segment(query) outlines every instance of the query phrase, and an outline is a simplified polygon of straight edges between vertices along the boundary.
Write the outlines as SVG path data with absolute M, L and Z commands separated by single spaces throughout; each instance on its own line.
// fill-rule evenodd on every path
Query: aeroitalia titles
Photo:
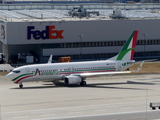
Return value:
M 28 26 L 27 29 L 27 39 L 29 40 L 33 38 L 36 40 L 43 39 L 43 40 L 50 39 L 63 39 L 64 38 L 62 34 L 64 31 L 65 30 L 55 30 L 55 26 L 46 26 L 46 29 L 41 31 L 39 30 L 35 30 L 35 26 Z

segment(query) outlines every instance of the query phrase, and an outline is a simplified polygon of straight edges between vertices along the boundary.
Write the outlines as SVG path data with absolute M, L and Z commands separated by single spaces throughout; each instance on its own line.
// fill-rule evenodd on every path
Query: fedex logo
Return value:
M 37 30 L 36 31 L 34 26 L 28 26 L 27 29 L 27 39 L 29 39 L 29 41 L 32 37 L 37 40 L 41 39 L 45 39 L 43 40 L 48 39 L 63 39 L 64 38 L 62 34 L 64 30 L 54 30 L 55 28 L 55 26 L 46 26 L 46 29 L 41 31 Z

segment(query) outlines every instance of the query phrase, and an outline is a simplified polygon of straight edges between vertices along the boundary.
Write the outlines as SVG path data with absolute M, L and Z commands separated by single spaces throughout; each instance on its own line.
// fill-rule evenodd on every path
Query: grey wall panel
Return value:
M 160 51 L 160 45 L 145 45 L 145 47 L 144 49 L 144 45 L 137 45 L 135 51 L 136 52 L 145 52 L 143 51 L 147 52 L 150 51 L 148 52 L 155 51 Z
M 118 47 L 96 47 L 84 48 L 82 51 L 83 54 L 93 54 L 106 53 L 118 53 L 121 49 L 123 47 L 120 46 L 116 46 Z
M 36 44 L 55 43 L 80 42 L 80 38 L 79 35 L 83 35 L 82 41 L 84 42 L 91 41 L 110 41 L 127 40 L 129 36 L 133 30 L 139 30 L 139 34 L 138 38 L 139 40 L 143 40 L 144 38 L 143 33 L 147 33 L 146 39 L 159 39 L 160 37 L 160 20 L 115 20 L 95 21 L 66 21 L 61 23 L 61 22 L 33 22 L 19 22 L 15 23 L 15 22 L 6 23 L 7 25 L 7 44 L 14 44 L 12 45 L 21 44 Z M 55 30 L 64 30 L 63 34 L 64 39 L 48 39 L 44 40 L 40 39 L 41 40 L 36 40 L 32 38 L 31 40 L 27 40 L 27 26 L 35 26 L 35 29 L 40 31 L 45 30 L 46 25 L 47 26 L 52 26 L 54 25 L 56 27 Z
M 51 54 L 54 55 L 68 55 L 69 52 L 69 55 L 74 55 L 80 53 L 80 48 L 69 48 L 67 49 L 43 49 L 43 56 L 50 56 Z
M 118 53 L 120 51 L 121 47 L 122 46 L 117 46 L 119 47 L 94 47 L 86 48 L 82 48 L 82 54 L 92 54 L 107 53 Z M 80 54 L 81 48 L 67 48 L 63 49 L 64 48 L 60 49 L 43 49 L 43 56 L 48 56 L 52 54 L 55 55 L 69 55 L 67 54 L 72 55 Z
M 160 45 L 146 45 L 145 48 L 146 53 L 148 51 L 160 51 Z M 143 49 L 143 48 L 142 47 L 142 49 Z
M 105 53 L 103 54 L 108 53 L 116 53 L 118 54 L 122 47 L 123 46 L 115 46 L 117 47 L 113 46 L 115 47 L 94 47 L 86 48 L 82 48 L 82 54 L 101 54 Z M 69 55 L 67 54 L 71 55 L 80 54 L 80 48 L 63 48 L 61 49 L 43 49 L 43 56 L 50 56 L 51 54 L 54 55 Z M 159 51 L 160 49 L 159 50 L 159 45 L 146 45 L 145 48 L 145 52 L 150 51 Z M 136 47 L 135 52 L 144 52 L 144 45 L 139 46 L 141 45 L 137 46 Z
M 143 45 L 140 45 L 136 46 L 135 52 L 144 52 L 144 46 Z

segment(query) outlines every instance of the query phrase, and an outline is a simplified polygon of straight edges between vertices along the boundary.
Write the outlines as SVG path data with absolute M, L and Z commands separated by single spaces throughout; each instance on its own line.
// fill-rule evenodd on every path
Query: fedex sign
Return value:
M 36 31 L 34 26 L 28 26 L 27 29 L 27 39 L 29 39 L 29 41 L 32 37 L 37 40 L 41 39 L 45 39 L 43 40 L 48 39 L 63 39 L 64 38 L 62 34 L 64 31 L 65 30 L 54 30 L 55 28 L 55 26 L 46 26 L 46 29 L 41 31 L 37 30 Z

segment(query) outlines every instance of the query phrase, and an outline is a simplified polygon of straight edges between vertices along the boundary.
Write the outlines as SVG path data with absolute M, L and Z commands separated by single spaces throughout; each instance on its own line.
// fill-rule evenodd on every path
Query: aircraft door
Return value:
M 118 62 L 118 71 L 121 71 L 121 62 Z
M 31 76 L 33 77 L 28 77 L 27 76 L 26 81 L 31 80 L 35 81 L 38 80 L 38 78 L 36 78 L 36 80 L 34 80 L 35 78 L 34 77 L 36 76 Z M 25 70 L 26 70 L 26 74 L 31 75 L 31 71 L 29 67 L 26 67 Z
M 26 73 L 30 73 L 30 68 L 26 67 L 26 69 L 25 67 Z

